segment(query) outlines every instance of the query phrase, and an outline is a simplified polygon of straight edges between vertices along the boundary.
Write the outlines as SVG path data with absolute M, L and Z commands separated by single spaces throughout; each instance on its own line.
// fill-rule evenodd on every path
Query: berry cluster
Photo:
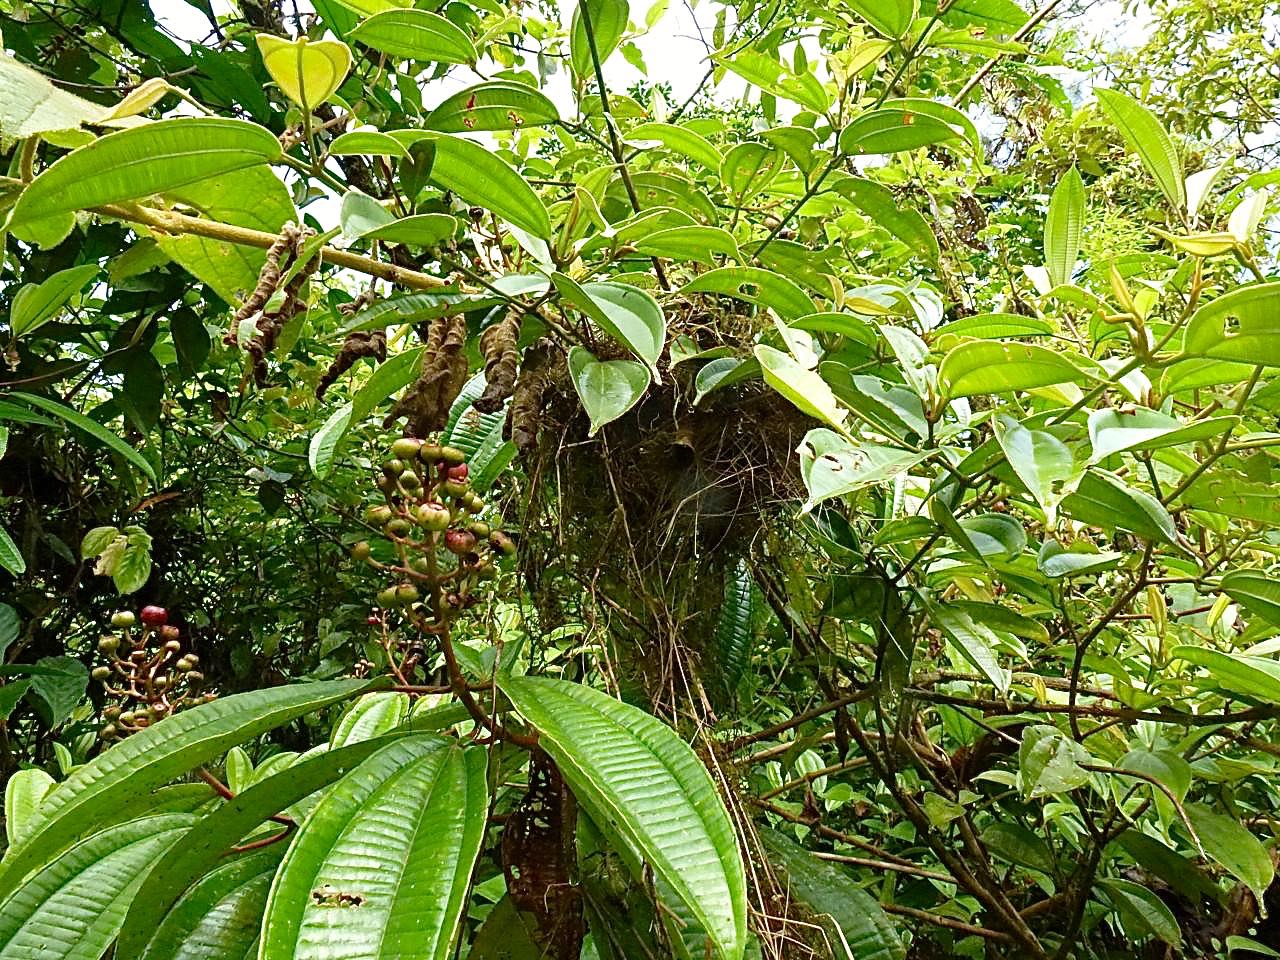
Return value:
M 103 711 L 107 724 L 98 733 L 103 740 L 120 738 L 144 728 L 184 708 L 213 700 L 217 694 L 199 691 L 205 677 L 198 670 L 198 657 L 193 653 L 182 653 L 179 628 L 168 624 L 168 614 L 164 607 L 148 605 L 137 615 L 130 611 L 118 611 L 110 622 L 121 633 L 103 635 L 97 649 L 108 657 L 108 663 L 94 668 L 92 678 L 104 684 L 106 693 L 117 701 Z
M 382 588 L 377 601 L 383 608 L 410 607 L 428 594 L 440 591 L 440 604 L 450 609 L 462 609 L 478 601 L 473 592 L 477 583 L 497 577 L 496 560 L 513 554 L 516 546 L 506 534 L 477 517 L 487 505 L 470 487 L 469 472 L 462 450 L 409 438 L 397 440 L 377 482 L 387 502 L 368 508 L 365 520 L 380 527 L 396 551 L 399 563 L 385 564 L 373 559 L 371 545 L 364 540 L 353 547 L 353 557 L 394 576 L 398 582 Z

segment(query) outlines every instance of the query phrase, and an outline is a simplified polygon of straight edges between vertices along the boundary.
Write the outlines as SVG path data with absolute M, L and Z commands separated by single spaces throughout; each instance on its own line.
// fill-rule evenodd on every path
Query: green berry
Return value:
M 390 507 L 385 505 L 376 505 L 368 508 L 365 514 L 365 519 L 372 524 L 384 524 L 391 519 L 393 513 Z
M 447 528 L 451 518 L 450 511 L 440 503 L 430 502 L 420 505 L 415 514 L 417 522 L 428 531 L 438 532 Z
M 440 454 L 439 459 L 451 466 L 464 463 L 467 455 L 461 450 L 455 447 L 449 446 L 445 446 L 440 449 Z
M 384 525 L 384 531 L 388 536 L 395 537 L 404 537 L 411 531 L 411 524 L 406 520 L 402 518 L 395 518 Z
M 125 628 L 133 626 L 136 622 L 136 617 L 134 613 L 130 611 L 123 610 L 112 614 L 111 623 L 114 627 L 121 628 Z
M 99 651 L 110 654 L 115 652 L 119 647 L 120 642 L 118 638 L 114 636 L 107 635 L 102 637 L 98 644 Z
M 419 439 L 406 437 L 396 440 L 392 446 L 392 452 L 395 457 L 407 460 L 415 458 L 423 444 Z
M 441 460 L 442 454 L 442 448 L 436 444 L 426 443 L 421 446 L 418 452 L 419 459 L 423 462 L 429 464 L 434 464 Z
M 378 592 L 377 597 L 378 604 L 382 607 L 387 608 L 395 606 L 397 603 L 396 587 L 392 586 L 383 589 Z
M 99 732 L 99 737 L 104 740 L 114 739 L 118 733 L 118 728 L 113 724 L 106 724 Z
M 416 586 L 409 583 L 399 585 L 396 589 L 396 600 L 401 604 L 410 604 L 418 601 L 419 597 L 419 592 Z
M 368 541 L 360 541 L 353 546 L 351 553 L 353 559 L 362 562 L 368 560 L 371 554 L 371 546 Z
M 466 529 L 472 533 L 477 539 L 484 539 L 489 537 L 491 530 L 490 525 L 482 521 L 474 521 L 467 525 Z
M 439 484 L 439 491 L 441 495 L 456 498 L 461 498 L 469 491 L 469 484 L 465 481 L 445 480 Z
M 406 467 L 403 461 L 395 457 L 384 462 L 382 466 L 383 471 L 387 476 L 396 477 L 400 475 L 405 471 Z
M 111 671 L 109 667 L 103 666 L 99 666 L 92 670 L 91 675 L 94 680 L 99 682 L 107 680 L 111 675 Z

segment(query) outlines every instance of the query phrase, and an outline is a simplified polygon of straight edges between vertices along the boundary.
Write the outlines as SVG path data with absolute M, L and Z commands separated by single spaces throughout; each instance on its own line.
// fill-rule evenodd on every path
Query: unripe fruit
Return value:
M 393 513 L 390 507 L 385 505 L 376 505 L 368 508 L 365 513 L 365 519 L 372 524 L 384 524 L 391 519 Z
M 440 493 L 445 496 L 457 498 L 463 497 L 468 491 L 468 485 L 466 481 L 445 480 L 440 484 L 439 489 Z
M 411 471 L 406 471 L 399 477 L 399 483 L 402 488 L 411 491 L 415 491 L 421 489 L 422 485 L 422 480 L 417 474 Z
M 397 603 L 395 587 L 388 587 L 379 591 L 377 595 L 377 599 L 380 606 L 384 608 L 394 607 Z
M 392 446 L 392 452 L 395 457 L 408 460 L 416 457 L 423 444 L 421 440 L 414 438 L 402 438 L 395 441 Z
M 489 560 L 483 560 L 475 566 L 474 571 L 477 577 L 482 580 L 493 580 L 497 575 L 497 570 Z
M 140 728 L 145 728 L 150 726 L 150 718 L 144 715 L 135 716 L 134 726 Z
M 133 626 L 136 622 L 136 618 L 134 613 L 130 611 L 122 611 L 112 614 L 111 623 L 114 627 L 121 628 L 125 628 Z
M 396 600 L 402 604 L 410 604 L 418 601 L 420 595 L 417 587 L 412 584 L 402 584 L 396 588 Z
M 461 463 L 447 468 L 446 475 L 450 480 L 462 481 L 468 479 L 469 473 L 469 469 L 467 463 Z
M 112 706 L 107 708 L 103 711 L 103 715 L 106 720 L 114 722 L 120 718 L 122 711 L 118 706 Z
M 133 712 L 127 711 L 120 714 L 119 718 L 119 722 L 123 724 L 130 725 L 134 723 L 136 716 Z
M 406 520 L 402 518 L 395 518 L 387 523 L 384 528 L 384 532 L 389 536 L 396 537 L 403 537 L 409 533 L 412 525 Z
M 375 484 L 379 490 L 384 493 L 389 493 L 395 488 L 395 479 L 384 475 L 380 475 L 375 479 Z
M 416 512 L 417 522 L 424 528 L 429 531 L 439 532 L 447 528 L 451 518 L 450 511 L 440 503 L 431 502 L 420 505 Z
M 164 645 L 165 650 L 171 653 L 175 653 L 181 651 L 181 644 L 177 639 L 167 641 Z
M 485 539 L 489 537 L 491 530 L 489 524 L 482 521 L 474 521 L 468 525 L 466 529 L 472 533 L 478 539 Z
M 180 635 L 180 631 L 176 626 L 170 625 L 166 625 L 160 629 L 160 636 L 167 641 L 172 641 L 177 639 Z
M 450 465 L 458 465 L 464 463 L 466 457 L 465 453 L 456 447 L 449 446 L 445 446 L 440 449 L 440 459 Z
M 419 459 L 423 462 L 429 464 L 434 464 L 440 460 L 442 455 L 442 450 L 440 446 L 436 444 L 427 443 L 422 445 L 418 452 Z
M 473 552 L 476 545 L 476 538 L 470 531 L 449 530 L 445 536 L 445 547 L 454 554 L 460 556 Z
M 194 668 L 194 662 L 190 655 L 181 657 L 176 663 L 175 668 L 181 672 L 187 672 Z
M 425 557 L 415 557 L 410 562 L 409 567 L 418 573 L 427 574 L 431 573 L 431 562 Z
M 112 636 L 103 636 L 98 643 L 98 650 L 104 653 L 113 653 L 119 648 L 119 638 Z
M 360 561 L 364 561 L 368 560 L 371 554 L 371 546 L 368 541 L 360 541 L 353 546 L 351 553 L 353 559 Z
M 386 475 L 394 477 L 401 475 L 405 470 L 405 465 L 401 459 L 393 458 L 384 462 L 382 466 L 383 471 Z
M 112 739 L 117 735 L 118 731 L 117 727 L 113 724 L 108 724 L 99 731 L 100 738 L 105 739 Z
M 141 612 L 141 619 L 144 624 L 150 626 L 163 626 L 167 621 L 168 614 L 165 608 L 155 605 L 148 605 L 143 608 Z
M 187 675 L 187 679 L 189 683 L 196 684 L 203 682 L 205 676 L 200 672 L 192 670 Z
M 91 673 L 92 678 L 97 681 L 105 681 L 110 677 L 111 671 L 109 667 L 104 666 L 100 666 L 93 669 Z
M 489 537 L 489 541 L 492 547 L 500 552 L 505 556 L 513 556 L 516 551 L 516 545 L 508 535 L 500 531 L 493 531 Z
M 473 492 L 469 491 L 463 499 L 464 508 L 470 513 L 477 514 L 481 512 L 485 509 L 486 505 L 482 498 L 481 498 Z

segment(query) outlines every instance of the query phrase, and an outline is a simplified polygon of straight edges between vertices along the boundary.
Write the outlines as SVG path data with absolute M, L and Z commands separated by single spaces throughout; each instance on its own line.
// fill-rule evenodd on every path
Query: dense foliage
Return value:
M 0 306 L 0 585 L 0 765 L 6 834 L 0 869 L 0 960 L 446 958 L 1045 958 L 1278 956 L 1280 641 L 1280 467 L 1280 277 L 1273 238 L 1280 73 L 1275 12 L 1246 2 L 1048 3 L 1033 12 L 1010 0 L 744 0 L 695 10 L 706 60 L 694 65 L 644 60 L 675 11 L 597 0 L 562 9 L 488 0 L 240 0 L 239 4 L 0 0 Z M 1124 13 L 1146 38 L 1120 50 L 1090 22 Z M 176 6 L 208 36 L 175 36 L 166 25 Z

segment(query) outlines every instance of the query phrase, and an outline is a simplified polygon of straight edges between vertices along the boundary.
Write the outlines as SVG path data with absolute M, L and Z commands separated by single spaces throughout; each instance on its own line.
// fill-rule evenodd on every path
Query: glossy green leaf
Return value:
M 735 205 L 744 205 L 766 188 L 781 170 L 786 156 L 780 149 L 771 147 L 763 143 L 749 141 L 733 146 L 725 156 L 719 171 L 721 183 Z
M 841 434 L 845 434 L 845 424 L 848 414 L 840 405 L 828 384 L 815 372 L 800 365 L 791 355 L 764 344 L 754 347 L 754 354 L 767 383 L 804 413 L 829 425 Z
M 42 172 L 24 189 L 12 211 L 9 227 L 16 237 L 48 246 L 63 240 L 73 225 L 73 211 L 145 197 L 179 188 L 208 178 L 281 159 L 281 147 L 275 136 L 264 128 L 242 120 L 205 117 L 182 117 L 162 120 L 107 135 L 63 157 Z
M 110 108 L 84 99 L 57 87 L 45 76 L 6 54 L 0 53 L 0 136 L 7 140 L 22 140 L 40 134 L 77 129 L 83 124 L 98 122 L 110 113 Z
M 7 396 L 39 408 L 59 418 L 118 453 L 142 471 L 154 484 L 157 478 L 149 461 L 117 435 L 95 421 L 60 403 L 39 395 L 14 391 Z
M 436 213 L 430 213 L 411 216 L 396 220 L 370 230 L 362 235 L 364 239 L 400 244 L 421 249 L 434 247 L 453 238 L 457 232 L 459 222 L 457 218 L 446 214 Z
M 807 433 L 799 448 L 801 475 L 808 493 L 804 509 L 808 510 L 824 500 L 848 494 L 889 480 L 909 470 L 924 458 L 924 453 L 866 442 L 853 443 L 844 436 L 824 428 L 817 428 Z
M 830 105 L 829 95 L 823 85 L 811 72 L 790 73 L 776 57 L 750 49 L 737 51 L 732 57 L 717 58 L 718 63 L 769 95 L 799 104 L 819 114 L 826 112 Z
M 1054 525 L 1058 504 L 1073 491 L 1083 475 L 1085 464 L 1074 459 L 1072 451 L 1050 431 L 1027 428 L 1008 416 L 998 416 L 993 422 L 996 438 L 1011 467 L 1039 505 L 1044 509 L 1050 526 Z
M 1155 116 L 1143 105 L 1131 97 L 1118 91 L 1107 89 L 1097 89 L 1095 94 L 1099 103 L 1109 118 L 1121 132 L 1130 148 L 1139 155 L 1144 165 L 1151 174 L 1170 203 L 1180 215 L 1186 210 L 1185 182 L 1177 150 L 1168 134 Z
M 701 403 L 704 397 L 713 391 L 761 375 L 761 365 L 753 358 L 723 357 L 712 360 L 700 368 L 695 379 L 695 393 L 693 402 L 695 406 Z
M 660 382 L 656 364 L 665 344 L 666 324 L 662 309 L 651 295 L 637 287 L 617 282 L 592 282 L 580 285 L 566 275 L 557 272 L 551 278 L 563 298 L 584 313 L 595 323 L 645 363 L 652 373 L 655 381 Z
M 1219 589 L 1230 597 L 1251 613 L 1261 617 L 1274 624 L 1280 624 L 1280 580 L 1259 570 L 1251 569 L 1233 570 L 1224 575 L 1219 583 Z
M 812 299 L 792 280 L 772 271 L 753 267 L 721 267 L 702 274 L 682 288 L 682 293 L 712 293 L 731 297 L 773 309 L 785 321 L 818 312 Z
M 398 58 L 454 64 L 473 63 L 478 59 L 478 54 L 469 36 L 459 27 L 443 16 L 426 10 L 391 10 L 377 14 L 363 21 L 350 32 L 350 38 L 376 50 Z
M 308 960 L 330 960 L 336 943 L 348 957 L 442 959 L 450 956 L 467 897 L 469 879 L 484 838 L 489 808 L 485 750 L 476 747 L 466 748 L 437 737 L 408 737 L 384 747 L 331 788 L 307 819 L 286 854 L 273 883 L 263 921 L 261 955 Z
M 13 298 L 9 319 L 10 331 L 14 338 L 29 334 L 53 318 L 60 310 L 89 280 L 98 275 L 100 269 L 97 264 L 86 264 L 55 272 L 38 284 L 26 284 L 19 288 Z
M 539 732 L 541 747 L 552 757 L 580 803 L 597 822 L 606 822 L 635 849 L 667 891 L 685 907 L 700 928 L 680 931 L 694 956 L 704 956 L 703 936 L 721 960 L 741 960 L 746 944 L 746 887 L 744 867 L 731 821 L 716 788 L 697 756 L 671 729 L 647 713 L 585 686 L 549 678 L 507 677 L 498 682 L 521 715 Z
M 426 131 L 416 131 L 419 139 L 431 144 L 435 148 L 429 178 L 440 187 L 454 192 L 466 202 L 482 206 L 537 237 L 547 239 L 551 234 L 550 220 L 543 202 L 520 174 L 502 159 L 485 147 L 461 137 Z
M 1232 416 L 1208 418 L 1187 425 L 1175 418 L 1147 408 L 1118 409 L 1106 408 L 1095 411 L 1089 416 L 1088 427 L 1095 462 L 1124 450 L 1154 450 L 1217 438 L 1237 425 L 1240 418 Z
M 849 177 L 840 180 L 833 188 L 852 202 L 862 213 L 909 247 L 916 255 L 935 263 L 940 255 L 938 240 L 925 218 L 915 209 L 899 205 L 890 190 L 883 185 L 865 178 Z
M 1049 321 L 1007 313 L 986 313 L 958 319 L 936 328 L 931 335 L 933 341 L 938 343 L 943 337 L 956 336 L 989 339 L 998 339 L 1050 335 L 1054 333 L 1054 327 Z
M 1077 788 L 1088 782 L 1090 774 L 1079 765 L 1092 762 L 1091 756 L 1083 746 L 1067 737 L 1054 727 L 1046 725 L 1037 725 L 1028 728 L 1023 735 L 1019 751 L 1019 776 L 1023 792 L 1031 798 L 1061 794 Z
M 477 84 L 451 95 L 435 107 L 425 118 L 424 124 L 428 129 L 449 133 L 476 131 L 518 130 L 525 127 L 550 125 L 559 121 L 559 112 L 553 102 L 537 89 L 522 83 L 498 80 Z
M 1180 947 L 1182 940 L 1178 922 L 1169 908 L 1158 896 L 1146 887 L 1134 882 L 1117 878 L 1105 878 L 1097 881 L 1123 921 L 1126 931 L 1139 937 L 1152 935 L 1175 947 Z
M 336 748 L 386 735 L 404 722 L 408 716 L 410 704 L 407 694 L 388 691 L 378 691 L 368 694 L 353 702 L 334 728 L 330 741 L 330 748 Z
M 344 194 L 339 214 L 343 237 L 353 240 L 359 239 L 379 229 L 395 222 L 395 216 L 375 199 L 354 189 Z
M 1086 201 L 1083 183 L 1077 170 L 1073 165 L 1059 181 L 1051 196 L 1044 227 L 1043 248 L 1045 263 L 1052 284 L 1056 286 L 1069 283 L 1073 273 L 1080 246 L 1086 210 Z
M 1214 682 L 1225 692 L 1250 698 L 1265 704 L 1280 704 L 1280 662 L 1265 658 L 1224 652 L 1207 647 L 1180 645 L 1170 650 L 1170 656 L 1204 668 L 1208 671 Z
M 194 767 L 224 753 L 227 749 L 298 717 L 351 697 L 370 686 L 366 681 L 345 680 L 290 685 L 224 697 L 166 718 L 108 749 L 74 771 L 45 798 L 19 843 L 9 849 L 0 865 L 0 896 L 13 890 L 28 871 L 46 861 L 50 855 L 91 832 L 100 819 L 147 797 L 152 791 Z
M 861 114 L 844 127 L 840 136 L 839 144 L 841 153 L 851 156 L 860 156 L 897 153 L 935 144 L 951 142 L 964 139 L 964 134 L 951 124 L 932 116 L 919 114 L 908 108 L 885 108 L 881 107 Z
M 946 354 L 939 368 L 939 382 L 946 396 L 951 398 L 1021 391 L 1065 383 L 1084 382 L 1089 379 L 1081 368 L 1059 352 L 1032 344 L 973 341 L 956 346 Z
M 984 828 L 979 839 L 995 856 L 1020 866 L 1052 876 L 1054 872 L 1054 858 L 1043 838 L 1027 828 L 1017 823 L 997 821 Z
M 419 374 L 425 347 L 419 347 L 397 354 L 378 366 L 353 397 L 349 424 L 360 424 L 379 405 L 397 391 L 416 379 Z
M 23 574 L 26 570 L 26 562 L 19 547 L 8 532 L 0 526 L 0 566 L 7 570 L 15 576 Z
M 1218 813 L 1204 803 L 1186 804 L 1186 812 L 1206 853 L 1227 871 L 1248 886 L 1260 903 L 1274 878 L 1275 868 L 1267 849 L 1236 817 Z
M 1064 513 L 1080 521 L 1106 530 L 1123 529 L 1155 542 L 1176 543 L 1178 538 L 1175 524 L 1167 509 L 1151 494 L 1127 484 L 1117 476 L 1092 467 L 1084 474 L 1073 493 L 1062 501 L 1061 507 Z
M 919 7 L 918 0 L 851 0 L 849 7 L 883 36 L 893 39 L 899 39 L 905 35 L 918 13 Z
M 716 660 L 726 691 L 735 691 L 750 663 L 752 649 L 754 609 L 754 579 L 746 560 L 740 560 L 724 571 L 722 601 L 717 616 L 713 642 L 716 653 Z
M 14 771 L 10 776 L 4 790 L 4 812 L 6 838 L 11 846 L 21 837 L 27 824 L 33 821 L 42 800 L 55 785 L 54 779 L 42 769 L 34 767 Z
M 628 360 L 599 361 L 585 348 L 575 346 L 570 352 L 568 360 L 570 373 L 576 391 L 591 421 L 589 436 L 593 436 L 601 427 L 620 417 L 635 405 L 648 389 L 652 379 L 649 368 L 643 364 Z
M 720 227 L 690 225 L 659 230 L 647 236 L 634 245 L 639 253 L 684 262 L 698 262 L 711 266 L 717 266 L 716 256 L 721 256 L 736 260 L 741 260 L 741 253 L 732 235 Z
M 973 121 L 960 109 L 942 101 L 921 97 L 903 97 L 886 100 L 882 105 L 883 109 L 900 110 L 910 117 L 912 123 L 918 122 L 918 118 L 925 117 L 942 123 L 959 132 L 964 138 L 976 157 L 981 155 L 981 137 Z
M 1225 294 L 1197 309 L 1188 322 L 1183 342 L 1184 352 L 1189 356 L 1280 366 L 1280 281 L 1242 287 Z
M 44 865 L 0 903 L 0 960 L 99 960 L 116 935 L 131 900 L 150 864 L 183 834 L 193 819 L 189 814 L 165 814 L 128 820 L 93 834 L 56 857 L 44 850 Z
M 374 130 L 356 130 L 339 135 L 329 144 L 329 152 L 332 156 L 355 155 L 380 156 L 389 156 L 403 159 L 409 156 L 407 149 L 395 138 L 385 133 Z
M 303 35 L 292 41 L 267 33 L 258 33 L 255 38 L 264 66 L 286 96 L 305 110 L 310 110 L 326 102 L 344 81 L 351 67 L 352 55 L 346 44 L 338 40 L 326 40 L 312 41 Z
M 632 143 L 645 144 L 651 142 L 656 143 L 697 162 L 713 172 L 719 171 L 723 158 L 719 150 L 709 141 L 687 127 L 666 123 L 651 122 L 642 124 L 631 129 L 627 134 L 627 140 Z
M 967 610 L 945 603 L 928 605 L 929 618 L 948 638 L 962 655 L 1002 694 L 1007 692 L 1011 679 L 1011 673 L 1000 665 L 997 647 L 1000 638 L 988 625 L 972 617 Z
M 780 873 L 780 881 L 789 894 L 807 904 L 828 935 L 835 956 L 855 960 L 902 960 L 906 952 L 894 926 L 875 899 L 845 872 L 833 864 L 815 857 L 784 834 L 763 827 L 759 832 L 760 840 L 772 863 Z
M 594 58 L 602 65 L 618 46 L 627 27 L 629 8 L 627 0 L 580 0 L 580 4 L 586 2 L 588 18 L 584 18 L 581 6 L 575 8 L 570 25 L 570 65 L 575 77 L 594 79 Z M 586 21 L 589 17 L 592 28 L 590 38 L 586 28 Z
M 308 447 L 308 462 L 313 474 L 320 477 L 327 476 L 331 471 L 339 449 L 340 442 L 352 423 L 353 402 L 349 401 L 334 410 L 322 426 L 312 437 Z

